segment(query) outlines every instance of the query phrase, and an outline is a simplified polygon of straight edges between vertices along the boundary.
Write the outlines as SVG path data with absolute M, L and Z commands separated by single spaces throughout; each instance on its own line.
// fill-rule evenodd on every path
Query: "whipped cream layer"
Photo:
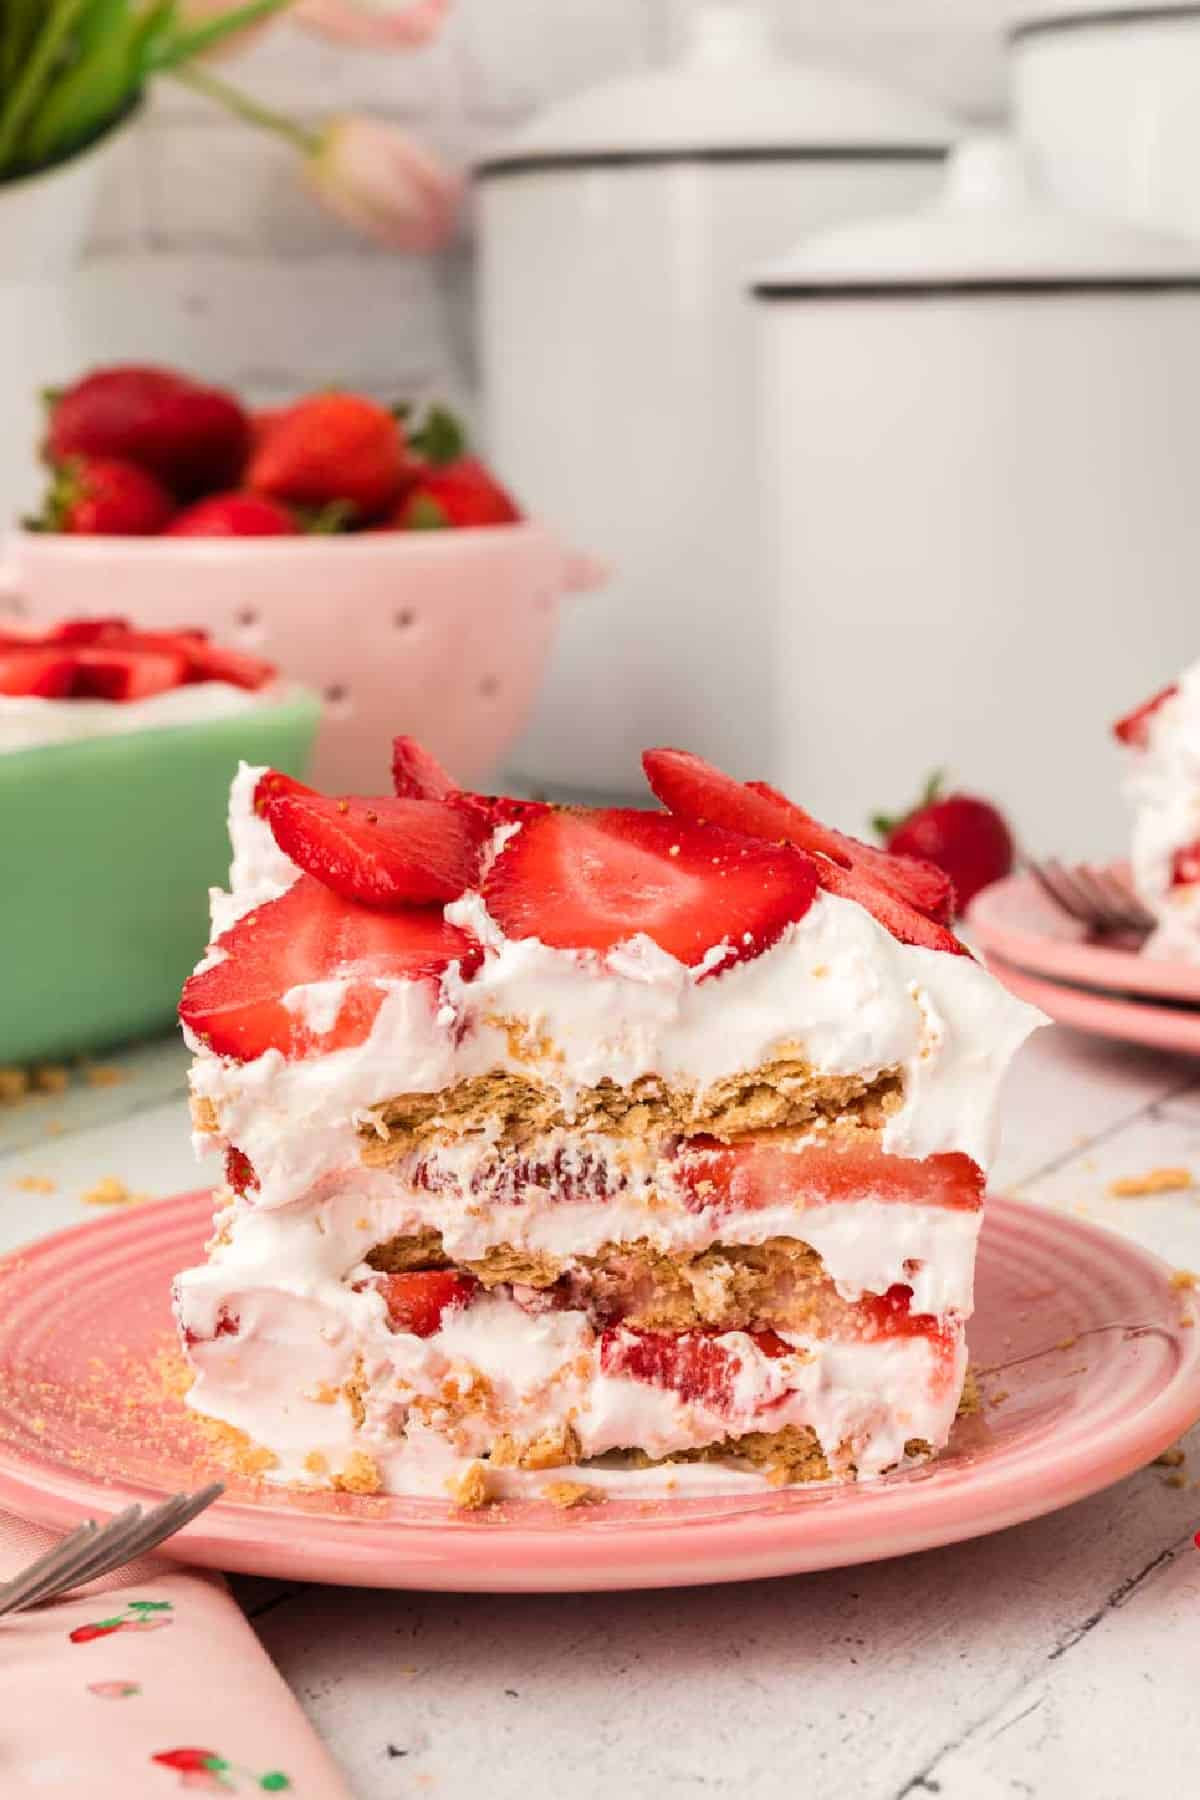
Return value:
M 0 753 L 28 750 L 50 745 L 234 718 L 282 700 L 288 692 L 285 684 L 274 683 L 253 691 L 221 681 L 191 683 L 139 700 L 118 702 L 87 698 L 54 699 L 31 696 L 0 696 Z
M 467 982 L 453 964 L 436 994 L 427 983 L 381 981 L 385 999 L 363 1044 L 291 1063 L 275 1050 L 243 1065 L 220 1057 L 191 1037 L 193 1093 L 215 1109 L 218 1140 L 241 1148 L 254 1164 L 262 1207 L 284 1205 L 358 1162 L 358 1128 L 372 1108 L 398 1093 L 431 1093 L 497 1070 L 532 1076 L 557 1092 L 568 1119 L 578 1092 L 606 1080 L 626 1088 L 647 1075 L 701 1094 L 716 1082 L 784 1057 L 803 1060 L 817 1076 L 873 1078 L 899 1070 L 904 1095 L 883 1130 L 883 1149 L 912 1159 L 959 1150 L 986 1168 L 993 1152 L 998 1085 L 1015 1050 L 1043 1019 L 971 959 L 901 944 L 857 903 L 822 893 L 766 952 L 721 971 L 719 948 L 700 969 L 685 966 L 642 935 L 604 955 L 551 948 L 534 939 L 507 940 L 474 893 L 446 908 L 447 919 L 473 932 L 486 949 L 483 964 Z M 244 767 L 234 784 L 229 820 L 234 852 L 230 894 L 213 896 L 214 933 L 286 889 L 297 873 L 253 810 L 253 792 L 262 771 Z M 340 983 L 318 982 L 291 990 L 284 1002 L 320 1027 L 335 1015 Z
M 1124 789 L 1134 812 L 1131 859 L 1135 891 L 1158 920 L 1158 929 L 1147 942 L 1144 953 L 1161 959 L 1200 961 L 1200 882 L 1177 883 L 1172 876 L 1176 853 L 1200 842 L 1200 661 L 1181 675 L 1177 692 L 1164 701 L 1146 721 L 1146 745 L 1132 750 Z
M 582 1312 L 531 1313 L 500 1292 L 444 1315 L 440 1329 L 426 1339 L 389 1331 L 380 1295 L 366 1289 L 354 1295 L 353 1324 L 316 1296 L 275 1289 L 203 1294 L 192 1282 L 180 1296 L 181 1321 L 194 1333 L 216 1332 L 222 1315 L 238 1326 L 192 1343 L 190 1356 L 197 1375 L 188 1403 L 268 1446 L 275 1459 L 266 1479 L 327 1486 L 365 1456 L 382 1491 L 438 1495 L 505 1431 L 526 1442 L 571 1426 L 582 1460 L 633 1448 L 657 1459 L 756 1431 L 778 1432 L 790 1425 L 814 1430 L 835 1479 L 876 1476 L 904 1463 L 912 1439 L 941 1448 L 952 1426 L 967 1362 L 961 1325 L 936 1338 L 901 1336 L 852 1343 L 781 1333 L 789 1352 L 768 1357 L 746 1332 L 721 1335 L 731 1366 L 727 1392 L 693 1397 L 607 1366 L 602 1341 Z M 491 1467 L 492 1494 L 527 1494 L 564 1475 L 607 1489 L 644 1494 L 685 1485 L 704 1491 L 765 1482 L 765 1475 L 704 1465 L 623 1471 L 560 1465 L 536 1473 Z M 620 1345 L 630 1333 L 603 1334 Z

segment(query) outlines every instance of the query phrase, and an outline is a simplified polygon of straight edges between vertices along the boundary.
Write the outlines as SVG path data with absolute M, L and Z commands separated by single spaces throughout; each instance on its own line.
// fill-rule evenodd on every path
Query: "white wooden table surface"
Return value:
M 904 1796 L 1117 1800 L 1200 1794 L 1200 1555 L 1191 1542 L 1200 1520 L 1200 1430 L 1194 1430 L 1182 1486 L 1154 1467 L 1065 1512 L 973 1543 L 862 1568 L 735 1586 L 617 1595 L 502 1598 L 341 1590 L 238 1580 L 237 1595 L 361 1800 L 626 1796 L 721 1795 L 743 1800 L 900 1800 Z M 1116 1201 L 1106 1193 L 1111 1179 L 1171 1164 L 1200 1170 L 1200 1067 L 1048 1029 L 1033 1039 L 1009 1077 L 1004 1150 L 995 1185 L 1122 1229 L 1176 1265 L 1200 1270 L 1200 1190 Z M 182 1049 L 156 1045 L 116 1059 L 124 1080 L 0 1109 L 0 1251 L 94 1213 L 79 1196 L 107 1174 L 153 1196 L 200 1185 L 187 1140 Z M 26 1175 L 54 1180 L 53 1193 L 17 1186 Z

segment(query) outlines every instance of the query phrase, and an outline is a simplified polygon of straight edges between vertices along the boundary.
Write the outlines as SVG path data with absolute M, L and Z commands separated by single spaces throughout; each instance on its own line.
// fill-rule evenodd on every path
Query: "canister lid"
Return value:
M 1200 287 L 1200 250 L 1189 241 L 1063 208 L 1042 192 L 1030 157 L 1011 138 L 982 134 L 962 142 L 951 155 L 944 187 L 933 203 L 914 212 L 844 225 L 815 235 L 755 276 L 752 291 L 762 299 L 825 298 L 844 294 L 1050 292 L 1069 290 L 1144 290 Z
M 871 80 L 833 69 L 787 62 L 775 54 L 762 13 L 746 0 L 702 0 L 692 13 L 683 53 L 673 65 L 606 83 L 549 108 L 477 165 L 477 175 L 491 177 L 535 170 L 664 162 L 809 159 L 936 159 L 943 156 L 954 133 L 953 124 L 936 107 Z

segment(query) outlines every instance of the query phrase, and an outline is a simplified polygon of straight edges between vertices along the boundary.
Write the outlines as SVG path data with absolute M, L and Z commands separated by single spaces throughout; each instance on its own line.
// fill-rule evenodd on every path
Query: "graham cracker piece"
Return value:
M 1195 1185 L 1191 1171 L 1185 1167 L 1166 1166 L 1155 1168 L 1144 1173 L 1115 1180 L 1109 1184 L 1108 1193 L 1115 1197 L 1142 1197 L 1162 1193 L 1188 1190 Z
M 455 1506 L 461 1510 L 477 1510 L 487 1505 L 491 1499 L 487 1470 L 481 1461 L 473 1461 L 461 1475 L 447 1479 L 445 1486 Z
M 353 1450 L 349 1455 L 341 1473 L 333 1478 L 331 1485 L 336 1491 L 354 1494 L 368 1495 L 379 1492 L 382 1487 L 382 1477 L 373 1457 L 360 1450 Z
M 547 1483 L 539 1490 L 541 1497 L 557 1508 L 565 1510 L 581 1505 L 602 1503 L 605 1497 L 601 1491 L 582 1483 L 564 1480 Z

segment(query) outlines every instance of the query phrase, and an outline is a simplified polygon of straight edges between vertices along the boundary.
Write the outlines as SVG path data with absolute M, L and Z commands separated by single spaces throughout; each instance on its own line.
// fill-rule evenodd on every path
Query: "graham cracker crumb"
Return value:
M 1074 1348 L 1078 1341 L 1077 1336 L 1069 1336 L 1058 1341 L 1055 1348 L 1059 1350 L 1064 1351 Z
M 115 1176 L 105 1176 L 91 1188 L 83 1192 L 80 1197 L 83 1204 L 101 1206 L 138 1204 L 147 1200 L 150 1196 L 132 1191 L 125 1183 Z
M 374 1459 L 366 1453 L 357 1450 L 351 1452 L 341 1474 L 333 1478 L 332 1486 L 338 1491 L 356 1494 L 375 1494 L 382 1488 L 382 1477 Z
M 1181 1471 L 1177 1470 L 1170 1473 L 1163 1478 L 1163 1485 L 1176 1490 L 1182 1490 L 1188 1485 L 1187 1476 Z
M 126 1078 L 125 1072 L 119 1066 L 104 1064 L 84 1064 L 82 1070 L 83 1079 L 87 1086 L 97 1088 L 105 1088 L 121 1084 Z
M 331 1384 L 322 1381 L 306 1393 L 304 1397 L 315 1403 L 325 1405 L 331 1405 L 336 1402 L 339 1390 Z
M 266 1447 L 257 1445 L 241 1429 L 210 1417 L 201 1417 L 200 1424 L 221 1460 L 244 1476 L 254 1477 L 278 1466 L 278 1459 L 275 1453 Z
M 197 1133 L 215 1135 L 219 1129 L 217 1112 L 214 1103 L 208 1097 L 192 1096 L 190 1102 L 190 1111 L 193 1128 Z
M 1194 1327 L 1195 1323 L 1194 1317 L 1190 1315 L 1183 1315 L 1178 1323 L 1178 1329 L 1190 1329 Z
M 303 1466 L 306 1471 L 317 1476 L 322 1476 L 328 1473 L 328 1460 L 321 1451 L 310 1451 L 305 1457 Z
M 35 1066 L 31 1073 L 31 1080 L 34 1090 L 46 1094 L 62 1094 L 68 1089 L 70 1080 L 69 1070 L 63 1065 L 46 1064 Z
M 16 1104 L 25 1098 L 29 1087 L 29 1077 L 24 1069 L 13 1066 L 0 1066 L 0 1104 Z
M 981 1410 L 982 1401 L 977 1379 L 973 1370 L 968 1368 L 957 1408 L 956 1416 L 961 1417 L 973 1416 Z
M 448 1479 L 444 1485 L 456 1507 L 462 1510 L 475 1510 L 486 1506 L 490 1499 L 488 1475 L 484 1465 L 478 1461 L 473 1461 L 461 1475 Z
M 1171 1274 L 1169 1284 L 1174 1290 L 1193 1290 L 1200 1287 L 1200 1275 L 1188 1268 L 1178 1268 Z
M 356 1356 L 352 1376 L 344 1385 L 342 1391 L 348 1405 L 355 1428 L 361 1429 L 365 1421 L 365 1395 L 367 1383 L 362 1356 Z
M 562 1480 L 546 1484 L 540 1490 L 541 1497 L 557 1508 L 565 1510 L 579 1505 L 601 1503 L 605 1496 L 599 1491 L 582 1483 Z
M 1119 1179 L 1110 1183 L 1108 1191 L 1113 1197 L 1138 1197 L 1190 1189 L 1194 1184 L 1191 1171 L 1183 1167 L 1167 1166 L 1153 1169 L 1143 1174 Z
M 1179 1444 L 1169 1448 L 1154 1459 L 1154 1465 L 1170 1468 L 1178 1468 L 1186 1462 L 1186 1453 Z
M 46 1194 L 56 1191 L 56 1183 L 48 1177 L 30 1174 L 15 1178 L 13 1186 L 25 1192 Z

